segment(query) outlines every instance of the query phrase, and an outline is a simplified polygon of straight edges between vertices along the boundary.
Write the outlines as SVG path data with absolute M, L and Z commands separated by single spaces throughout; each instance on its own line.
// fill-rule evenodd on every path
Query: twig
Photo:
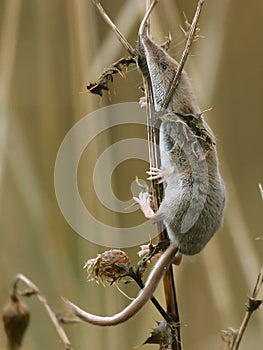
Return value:
M 104 90 L 109 91 L 109 83 L 113 83 L 113 75 L 115 74 L 119 74 L 123 77 L 125 77 L 125 74 L 122 69 L 124 67 L 127 69 L 129 65 L 133 64 L 137 64 L 135 58 L 131 57 L 125 57 L 121 58 L 117 61 L 111 64 L 109 68 L 105 69 L 103 73 L 97 78 L 96 82 L 90 82 L 87 86 L 87 91 L 81 92 L 81 94 L 86 94 L 91 93 L 96 94 L 100 96 L 102 96 L 102 91 Z
M 180 323 L 179 312 L 176 293 L 173 270 L 172 266 L 170 266 L 165 274 L 163 278 L 163 282 L 166 305 L 167 312 L 173 323 L 177 325 L 173 329 L 173 338 L 171 346 L 173 350 L 182 350 L 180 327 Z M 147 100 L 147 106 L 146 110 L 147 116 L 147 131 L 148 137 L 149 159 L 151 167 L 160 167 L 160 161 L 157 146 L 159 143 L 159 131 L 154 126 L 154 114 L 152 109 L 153 103 L 152 89 L 149 77 L 149 73 L 145 74 L 146 70 L 142 69 L 144 77 L 145 93 Z M 153 196 L 153 206 L 156 212 L 157 211 L 162 200 L 163 196 L 163 185 L 158 183 L 157 181 L 152 181 L 151 185 Z M 150 20 L 150 14 L 157 1 L 153 1 L 150 5 L 146 0 L 146 5 L 147 11 L 141 23 L 138 34 L 140 39 L 146 27 L 148 36 L 151 31 L 149 20 Z M 160 222 L 157 226 L 160 233 L 158 238 L 160 242 L 167 240 L 167 233 Z
M 240 327 L 232 345 L 231 350 L 238 350 L 240 343 L 246 329 L 251 316 L 252 316 L 253 312 L 257 310 L 262 303 L 263 300 L 258 298 L 261 288 L 263 284 L 263 268 L 262 268 L 257 278 L 257 280 L 253 291 L 251 296 L 249 297 L 248 298 L 247 311 Z
M 165 311 L 159 303 L 157 299 L 153 296 L 150 299 L 156 308 L 160 313 L 165 320 L 167 322 L 171 324 L 173 321 L 169 314 Z M 131 269 L 128 275 L 129 276 L 136 282 L 141 289 L 143 289 L 145 286 L 142 280 L 138 274 L 133 271 L 135 270 Z
M 204 4 L 204 0 L 199 0 L 194 17 L 194 18 L 190 27 L 188 36 L 185 49 L 184 50 L 182 57 L 179 63 L 178 69 L 174 78 L 171 84 L 166 97 L 163 105 L 163 109 L 166 109 L 175 90 L 179 82 L 180 78 L 182 72 L 192 44 L 194 40 L 197 27 L 202 8 L 203 4 Z
M 147 26 L 148 31 L 147 35 L 149 34 L 150 30 L 150 26 L 149 21 L 150 19 L 150 15 L 154 7 L 158 2 L 160 0 L 154 0 L 150 5 L 148 0 L 147 2 L 146 0 L 146 5 L 147 11 L 141 23 L 139 29 L 138 34 L 140 37 Z
M 28 297 L 32 295 L 36 295 L 36 296 L 43 305 L 45 308 L 51 320 L 54 325 L 60 339 L 63 344 L 65 349 L 67 350 L 71 350 L 73 349 L 71 344 L 64 330 L 59 323 L 59 322 L 55 314 L 49 305 L 47 300 L 35 284 L 22 274 L 18 274 L 15 279 L 15 281 L 13 287 L 13 293 Z M 29 290 L 19 291 L 17 287 L 19 281 L 21 281 L 25 283 L 29 288 Z
M 106 22 L 115 34 L 116 35 L 118 39 L 129 53 L 133 56 L 137 56 L 137 52 L 127 40 L 124 36 L 112 21 L 98 0 L 92 0 L 94 4 L 100 13 L 105 22 Z

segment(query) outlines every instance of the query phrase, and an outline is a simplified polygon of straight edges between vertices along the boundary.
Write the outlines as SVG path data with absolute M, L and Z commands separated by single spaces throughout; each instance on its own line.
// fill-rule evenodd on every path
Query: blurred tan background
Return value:
M 112 94 L 111 102 L 106 96 L 80 95 L 89 81 L 93 81 L 111 63 L 126 54 L 117 40 L 102 21 L 89 0 L 0 0 L 0 176 L 1 186 L 0 287 L 0 308 L 6 303 L 11 283 L 16 273 L 24 273 L 38 285 L 56 311 L 66 311 L 60 297 L 65 296 L 94 313 L 111 314 L 121 309 L 128 301 L 114 288 L 105 288 L 86 282 L 86 273 L 82 269 L 84 262 L 105 249 L 85 240 L 73 232 L 63 217 L 56 202 L 53 181 L 55 158 L 61 142 L 68 131 L 78 120 L 99 107 L 118 102 L 137 101 L 141 94 L 138 88 L 141 80 L 135 69 L 130 69 L 126 79 L 115 78 L 116 95 Z M 175 272 L 181 316 L 184 348 L 190 350 L 219 349 L 223 347 L 219 331 L 229 326 L 239 328 L 245 309 L 246 297 L 251 291 L 262 263 L 263 241 L 255 241 L 256 236 L 263 235 L 263 205 L 258 188 L 258 182 L 263 181 L 262 93 L 263 61 L 262 29 L 263 3 L 259 0 L 249 2 L 242 0 L 207 0 L 201 18 L 201 34 L 206 37 L 195 44 L 187 63 L 187 69 L 192 79 L 202 109 L 213 108 L 206 116 L 217 137 L 222 170 L 228 190 L 228 205 L 224 227 L 200 255 L 192 259 L 186 258 Z M 129 349 L 144 342 L 159 316 L 150 303 L 133 320 L 114 328 L 100 328 L 84 324 L 65 327 L 75 349 Z M 191 20 L 197 1 L 162 0 L 153 14 L 153 29 L 156 40 L 161 43 L 170 30 L 173 37 L 171 53 L 179 59 L 184 47 L 184 37 L 178 25 L 184 22 L 183 11 Z M 41 305 L 33 298 L 26 300 L 31 310 L 31 322 L 24 340 L 24 349 L 62 349 L 55 332 Z M 106 0 L 101 2 L 128 39 L 134 45 L 139 24 L 144 12 L 143 0 Z M 88 172 L 92 172 L 91 165 L 106 144 L 124 137 L 119 129 L 104 134 L 104 139 L 96 142 L 85 152 L 79 171 L 79 184 L 87 205 L 92 205 L 98 216 L 105 218 L 114 216 L 118 224 L 118 217 L 104 209 L 95 198 L 90 198 L 87 192 Z M 129 199 L 130 182 L 136 175 L 143 177 L 148 164 L 140 161 L 128 162 L 117 170 L 112 183 L 121 199 Z M 263 341 L 263 313 L 259 311 L 248 326 L 241 349 L 261 349 Z M 125 291 L 130 295 L 136 295 L 137 287 L 125 286 Z M 0 330 L 0 349 L 5 349 L 2 324 Z M 132 260 L 136 261 L 136 248 L 127 250 Z M 156 294 L 162 301 L 162 287 Z M 138 130 L 139 135 L 144 135 L 143 130 Z M 138 210 L 138 220 L 142 219 Z

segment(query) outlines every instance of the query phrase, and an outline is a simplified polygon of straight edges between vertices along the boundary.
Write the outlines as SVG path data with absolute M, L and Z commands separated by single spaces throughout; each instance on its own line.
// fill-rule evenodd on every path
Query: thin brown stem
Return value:
M 238 350 L 241 341 L 248 324 L 249 321 L 254 311 L 256 311 L 262 303 L 262 299 L 258 299 L 259 293 L 262 287 L 263 283 L 263 268 L 262 268 L 257 278 L 257 280 L 253 291 L 251 296 L 248 299 L 247 310 L 241 325 L 236 336 L 232 345 L 231 350 Z
M 150 35 L 150 15 L 154 7 L 158 2 L 160 0 L 154 0 L 151 4 L 150 1 L 146 0 L 146 8 L 147 10 L 145 15 L 140 25 L 138 34 L 139 36 L 143 35 L 144 30 L 147 29 L 147 35 Z
M 23 296 L 28 296 L 35 295 L 45 308 L 51 320 L 54 325 L 60 339 L 66 350 L 71 350 L 73 349 L 71 344 L 64 330 L 59 323 L 55 313 L 53 311 L 48 303 L 47 299 L 45 297 L 41 292 L 37 286 L 25 276 L 22 274 L 18 274 L 15 279 L 15 281 L 13 287 L 13 292 Z M 27 285 L 29 289 L 29 290 L 22 291 L 18 290 L 17 286 L 19 281 L 21 281 Z
M 153 304 L 160 313 L 162 316 L 166 321 L 167 322 L 171 324 L 172 320 L 173 321 L 171 317 L 169 315 L 162 307 L 159 303 L 157 299 L 153 296 L 150 299 Z M 142 280 L 138 274 L 137 274 L 131 269 L 130 273 L 127 275 L 129 276 L 134 280 L 141 289 L 143 289 L 145 286 Z
M 182 350 L 179 312 L 176 293 L 173 269 L 171 265 L 167 271 L 163 278 L 163 282 L 166 305 L 166 309 L 169 316 L 173 323 L 177 325 L 174 329 L 174 337 L 171 345 L 173 350 Z M 149 78 L 144 76 L 145 93 L 147 100 L 147 106 L 146 110 L 147 116 L 147 129 L 148 137 L 149 157 L 150 167 L 160 167 L 160 160 L 157 146 L 159 143 L 159 131 L 154 127 L 153 102 L 151 84 Z M 147 34 L 151 33 L 150 20 L 150 14 L 157 1 L 153 1 L 150 5 L 149 1 L 146 1 L 146 14 L 140 25 L 139 36 L 143 35 L 145 28 L 147 29 Z M 152 181 L 153 205 L 155 211 L 157 211 L 162 200 L 163 196 L 163 185 L 158 183 L 157 181 Z M 167 238 L 167 234 L 161 223 L 157 225 L 159 233 L 159 241 L 163 241 Z
M 159 131 L 154 127 L 155 121 L 153 106 L 153 100 L 151 84 L 148 70 L 149 69 L 145 68 L 145 73 L 143 73 L 144 84 L 146 101 L 147 101 L 146 107 L 147 123 L 147 133 L 148 143 L 149 159 L 150 167 L 158 167 L 160 162 L 158 152 L 156 147 L 159 143 Z M 152 3 L 148 0 L 146 0 L 146 13 L 142 21 L 138 32 L 139 40 L 144 30 L 147 30 L 147 34 L 151 34 L 151 26 L 150 15 L 155 5 L 157 4 L 158 0 L 154 0 Z M 157 181 L 152 181 L 151 186 L 152 191 L 153 195 L 153 208 L 157 211 L 162 198 L 160 191 L 162 185 L 158 185 Z
M 133 56 L 137 56 L 137 52 L 127 40 L 124 36 L 112 21 L 111 19 L 105 11 L 104 9 L 98 0 L 92 0 L 94 4 L 98 10 L 100 14 L 104 20 L 115 34 L 126 50 Z
M 163 109 L 166 109 L 175 90 L 178 84 L 185 64 L 191 47 L 194 40 L 197 27 L 202 8 L 203 4 L 204 4 L 204 0 L 199 0 L 194 17 L 194 18 L 190 27 L 186 44 L 181 60 L 180 60 L 178 69 L 172 82 L 169 89 L 163 105 Z

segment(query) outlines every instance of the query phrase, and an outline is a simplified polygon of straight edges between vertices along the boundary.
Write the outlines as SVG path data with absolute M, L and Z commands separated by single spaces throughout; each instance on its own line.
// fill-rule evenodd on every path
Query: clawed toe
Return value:
M 151 167 L 149 171 L 145 172 L 149 175 L 151 175 L 146 179 L 149 180 L 159 180 L 158 183 L 160 183 L 164 182 L 167 178 L 167 177 L 171 176 L 174 171 L 174 167 L 168 168 L 164 168 L 160 169 L 152 167 Z
M 159 180 L 158 183 L 162 183 L 164 180 L 163 175 L 163 171 L 161 169 L 153 167 L 152 167 L 146 172 L 149 176 L 150 175 L 147 179 L 148 180 Z

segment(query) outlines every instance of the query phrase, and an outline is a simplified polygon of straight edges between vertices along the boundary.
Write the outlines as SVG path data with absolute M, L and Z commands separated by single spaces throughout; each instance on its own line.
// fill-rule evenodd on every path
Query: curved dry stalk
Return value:
M 27 296 L 28 297 L 32 295 L 35 295 L 45 308 L 52 322 L 63 345 L 66 350 L 71 350 L 73 349 L 71 344 L 64 330 L 59 323 L 55 313 L 54 312 L 51 308 L 46 298 L 35 284 L 25 276 L 22 274 L 18 274 L 15 279 L 15 281 L 13 287 L 13 292 L 23 296 Z M 21 281 L 27 285 L 29 289 L 24 291 L 18 290 L 18 286 L 17 286 L 19 281 Z
M 157 146 L 159 143 L 159 133 L 154 126 L 155 117 L 152 109 L 153 103 L 152 87 L 150 82 L 148 69 L 144 69 L 145 73 L 143 75 L 146 100 L 147 127 L 148 145 L 150 167 L 154 167 L 156 168 L 160 167 L 160 158 L 158 152 Z M 174 330 L 174 335 L 171 346 L 173 350 L 181 350 L 182 348 L 180 329 L 180 323 L 179 312 L 176 293 L 173 270 L 171 265 L 167 270 L 163 278 L 163 282 L 166 305 L 166 309 L 168 314 L 177 326 Z M 158 1 L 153 1 L 151 4 L 150 1 L 146 1 L 146 13 L 141 23 L 138 33 L 139 39 L 143 34 L 144 30 L 146 29 L 147 34 L 151 36 L 150 15 L 154 7 Z M 156 212 L 157 211 L 162 200 L 163 196 L 163 185 L 152 179 L 151 184 L 153 196 L 153 206 Z M 160 242 L 167 239 L 167 234 L 160 222 L 157 226 L 160 233 L 158 238 Z

